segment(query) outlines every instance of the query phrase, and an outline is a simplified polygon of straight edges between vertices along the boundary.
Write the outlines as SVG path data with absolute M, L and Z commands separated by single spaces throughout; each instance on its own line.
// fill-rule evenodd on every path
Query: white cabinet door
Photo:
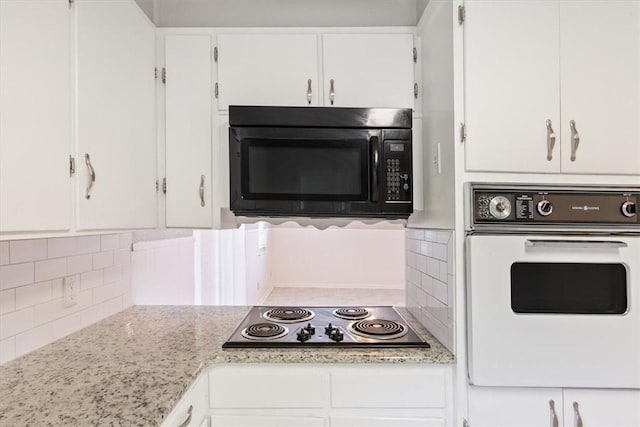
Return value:
M 570 389 L 564 389 L 564 427 L 573 427 L 581 425 L 585 427 L 635 427 L 640 426 L 640 390 Z M 582 424 L 578 424 L 581 418 Z
M 154 48 L 154 28 L 133 1 L 106 1 L 77 2 L 77 117 L 78 159 L 77 178 L 78 230 L 104 229 L 147 228 L 156 227 L 156 170 Z M 90 179 L 90 170 L 85 161 L 87 153 L 95 173 L 95 181 L 91 189 L 90 198 L 85 198 Z
M 218 108 L 225 111 L 229 105 L 273 105 L 294 106 L 319 105 L 317 47 L 317 36 L 312 34 L 220 34 L 218 38 Z
M 562 408 L 563 397 L 561 389 L 530 388 L 526 389 L 521 388 L 477 387 L 469 387 L 469 424 L 474 427 L 526 427 L 561 426 L 563 421 Z M 558 424 L 553 424 L 554 416 Z
M 562 172 L 577 173 L 640 174 L 640 2 L 634 0 L 624 1 L 602 1 L 581 2 L 560 1 L 560 46 L 562 114 L 561 135 Z M 573 119 L 580 141 L 573 158 L 572 149 L 573 136 L 570 124 Z
M 413 36 L 409 34 L 326 34 L 322 36 L 323 44 L 323 56 L 324 104 L 328 106 L 414 108 Z
M 71 109 L 70 12 L 67 0 L 49 1 L 0 1 L 0 232 L 35 231 L 54 231 L 69 230 L 71 221 L 71 187 L 69 169 L 69 156 L 71 152 Z
M 331 427 L 445 427 L 446 425 L 444 418 L 429 418 L 385 417 L 367 417 L 345 416 L 343 417 L 331 417 Z
M 559 46 L 559 32 L 558 25 L 559 7 L 557 1 L 524 0 L 520 1 L 469 1 L 465 3 L 467 19 L 464 26 L 465 121 L 467 132 L 465 147 L 466 169 L 476 171 L 531 172 L 560 172 L 560 161 L 559 138 L 548 161 L 548 120 L 557 137 L 560 131 Z
M 212 48 L 210 35 L 168 35 L 165 40 L 165 63 L 167 72 L 165 104 L 166 118 L 166 173 L 167 183 L 166 206 L 166 227 L 190 227 L 203 228 L 212 226 L 212 157 Z

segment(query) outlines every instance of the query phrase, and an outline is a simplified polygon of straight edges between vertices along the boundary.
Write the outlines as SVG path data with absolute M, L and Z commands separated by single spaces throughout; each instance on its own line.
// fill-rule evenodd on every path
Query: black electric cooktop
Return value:
M 223 344 L 222 348 L 264 348 L 297 347 L 431 347 L 411 327 L 405 319 L 391 306 L 334 307 L 253 306 L 227 341 Z

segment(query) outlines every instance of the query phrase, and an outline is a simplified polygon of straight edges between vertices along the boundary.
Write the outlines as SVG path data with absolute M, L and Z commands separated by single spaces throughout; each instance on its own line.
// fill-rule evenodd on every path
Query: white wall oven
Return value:
M 483 386 L 603 387 L 622 388 L 640 388 L 640 220 L 637 213 L 640 188 L 606 188 L 467 184 L 468 195 L 466 253 L 469 365 L 470 383 Z

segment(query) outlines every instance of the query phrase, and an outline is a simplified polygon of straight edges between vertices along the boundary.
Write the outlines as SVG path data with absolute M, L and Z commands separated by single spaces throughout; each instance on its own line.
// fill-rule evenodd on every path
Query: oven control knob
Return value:
M 542 200 L 538 202 L 537 207 L 537 212 L 542 216 L 548 216 L 552 213 L 553 209 L 553 206 L 551 202 L 547 200 Z
M 501 196 L 493 197 L 489 203 L 489 211 L 492 216 L 497 219 L 505 219 L 509 217 L 511 213 L 511 204 L 509 200 L 505 197 Z
M 637 214 L 637 210 L 636 203 L 632 201 L 627 201 L 622 204 L 621 209 L 623 215 L 630 218 L 635 216 Z

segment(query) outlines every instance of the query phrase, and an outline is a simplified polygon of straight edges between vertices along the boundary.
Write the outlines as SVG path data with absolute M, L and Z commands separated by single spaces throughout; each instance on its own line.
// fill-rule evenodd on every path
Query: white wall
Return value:
M 285 225 L 270 228 L 272 279 L 273 286 L 290 287 L 368 288 L 403 288 L 405 280 L 405 231 L 401 226 L 387 226 L 387 228 L 358 226 L 347 228 L 331 228 L 324 230 L 318 230 L 314 228 Z
M 6 241 L 0 242 L 0 365 L 118 312 L 131 305 L 131 232 L 122 234 L 96 235 L 74 237 Z M 75 277 L 77 292 L 77 304 L 65 309 L 62 303 L 62 288 L 63 278 L 68 276 Z

